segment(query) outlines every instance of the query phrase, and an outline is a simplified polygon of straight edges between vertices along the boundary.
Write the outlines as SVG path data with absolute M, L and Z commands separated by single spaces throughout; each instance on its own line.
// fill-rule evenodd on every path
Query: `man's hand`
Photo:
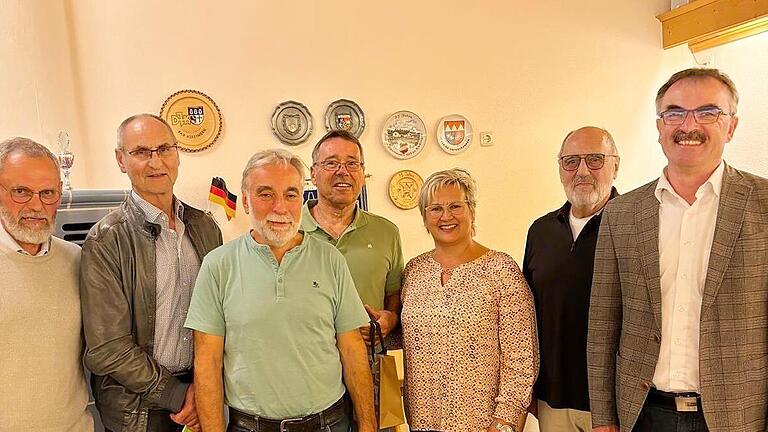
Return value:
M 377 310 L 366 304 L 364 306 L 370 318 L 379 323 L 384 339 L 396 327 L 399 321 L 397 314 L 385 309 Z M 371 342 L 369 336 L 370 326 L 360 327 L 360 331 L 366 344 L 370 346 Z
M 185 425 L 194 431 L 200 431 L 194 396 L 194 383 L 191 383 L 187 389 L 183 406 L 179 412 L 170 415 L 171 420 L 178 424 Z
M 620 432 L 620 430 L 619 426 L 615 425 L 605 425 L 607 426 L 602 426 L 596 427 L 592 429 L 592 432 Z

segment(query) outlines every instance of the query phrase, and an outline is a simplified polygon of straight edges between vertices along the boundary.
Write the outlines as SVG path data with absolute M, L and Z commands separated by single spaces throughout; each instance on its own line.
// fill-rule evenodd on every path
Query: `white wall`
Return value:
M 413 169 L 425 177 L 435 170 L 455 166 L 467 167 L 478 179 L 481 200 L 478 213 L 479 241 L 520 258 L 528 225 L 539 214 L 560 204 L 563 198 L 556 172 L 555 154 L 565 133 L 586 123 L 603 126 L 614 132 L 624 158 L 618 186 L 624 191 L 651 178 L 664 164 L 654 139 L 652 98 L 656 88 L 671 71 L 661 50 L 659 25 L 653 16 L 666 6 L 665 0 L 612 2 L 591 0 L 583 2 L 474 2 L 445 1 L 368 3 L 326 2 L 254 2 L 224 3 L 214 9 L 199 1 L 123 2 L 83 1 L 67 2 L 72 9 L 73 55 L 77 58 L 76 73 L 82 84 L 82 104 L 91 180 L 87 186 L 97 188 L 128 187 L 128 182 L 111 161 L 115 127 L 125 116 L 142 111 L 157 112 L 165 98 L 178 89 L 191 88 L 208 93 L 219 105 L 225 117 L 225 131 L 220 143 L 202 154 L 184 155 L 177 192 L 188 201 L 204 207 L 210 176 L 219 175 L 235 186 L 246 159 L 258 149 L 283 145 L 271 133 L 269 121 L 275 104 L 291 98 L 305 103 L 314 115 L 315 131 L 308 142 L 292 149 L 309 161 L 311 146 L 323 134 L 323 114 L 328 103 L 343 96 L 357 101 L 366 113 L 368 125 L 362 139 L 367 152 L 371 209 L 393 220 L 402 228 L 406 257 L 432 248 L 416 210 L 400 211 L 388 201 L 386 189 L 390 176 L 400 169 Z M 379 140 L 382 124 L 392 112 L 407 108 L 422 116 L 431 133 L 425 150 L 413 160 L 397 161 L 384 151 Z M 489 148 L 474 146 L 461 155 L 449 156 L 437 147 L 434 132 L 439 117 L 456 112 L 470 118 L 476 131 L 494 130 L 497 146 Z M 228 238 L 247 230 L 247 218 L 240 217 L 224 226 Z
M 71 136 L 71 150 L 76 154 L 75 169 L 72 176 L 73 184 L 77 187 L 89 187 L 89 166 L 90 158 L 82 131 L 79 83 L 74 74 L 73 65 L 76 60 L 72 55 L 70 40 L 71 29 L 66 18 L 68 8 L 63 1 L 27 0 L 0 0 L 0 141 L 12 136 L 26 136 L 46 145 L 54 152 L 58 152 L 57 139 L 59 131 L 66 130 Z

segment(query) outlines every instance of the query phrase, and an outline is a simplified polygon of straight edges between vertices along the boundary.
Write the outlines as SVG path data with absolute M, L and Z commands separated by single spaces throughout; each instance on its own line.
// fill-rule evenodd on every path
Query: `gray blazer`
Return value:
M 703 295 L 700 330 L 700 384 L 703 408 L 709 430 L 713 432 L 766 431 L 766 412 L 768 408 L 768 180 L 730 167 L 726 164 L 712 247 Z M 654 194 L 657 180 L 610 201 L 604 212 L 597 245 L 590 307 L 587 351 L 590 401 L 594 426 L 618 423 L 623 431 L 631 431 L 640 412 L 651 384 L 659 354 L 661 334 L 661 298 L 658 242 L 659 222 L 659 203 Z

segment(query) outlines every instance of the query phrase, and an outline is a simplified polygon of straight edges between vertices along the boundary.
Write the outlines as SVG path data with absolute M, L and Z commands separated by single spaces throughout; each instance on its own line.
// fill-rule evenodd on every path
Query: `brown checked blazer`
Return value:
M 709 430 L 713 432 L 767 431 L 768 391 L 768 180 L 737 170 L 726 165 L 702 303 L 700 331 L 700 386 L 704 413 Z M 659 221 L 659 203 L 654 195 L 655 181 L 610 201 L 604 212 L 597 245 L 590 307 L 587 356 L 591 412 L 594 426 L 619 424 L 622 431 L 631 431 L 640 412 L 651 384 L 659 354 L 661 334 L 661 301 L 658 241 Z

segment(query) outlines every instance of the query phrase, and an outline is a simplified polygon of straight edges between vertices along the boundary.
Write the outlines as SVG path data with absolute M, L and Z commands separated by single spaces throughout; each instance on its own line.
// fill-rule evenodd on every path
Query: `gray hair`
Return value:
M 607 130 L 599 127 L 591 126 L 585 126 L 578 129 L 569 132 L 562 141 L 560 149 L 558 153 L 558 158 L 562 156 L 563 150 L 568 140 L 577 132 L 581 131 L 585 129 L 595 129 L 600 131 L 603 135 L 603 142 L 606 142 L 610 145 L 612 153 L 613 154 L 618 156 L 618 150 L 613 137 Z
M 124 150 L 124 146 L 123 137 L 125 130 L 130 124 L 137 120 L 144 119 L 152 119 L 157 121 L 167 128 L 168 132 L 175 140 L 175 136 L 172 129 L 168 123 L 162 118 L 156 115 L 147 113 L 141 113 L 129 117 L 122 121 L 118 127 L 117 132 L 117 143 L 116 148 L 119 150 Z
M 715 68 L 690 68 L 678 72 L 672 75 L 658 90 L 655 101 L 657 112 L 659 114 L 661 100 L 672 85 L 679 81 L 686 79 L 695 79 L 712 78 L 717 80 L 725 86 L 731 95 L 731 101 L 730 114 L 736 114 L 739 97 L 738 92 L 734 83 L 728 75 Z
M 250 158 L 242 174 L 241 187 L 244 192 L 248 189 L 248 177 L 251 171 L 260 167 L 273 165 L 286 166 L 293 166 L 297 171 L 301 179 L 301 184 L 303 188 L 305 178 L 304 165 L 299 157 L 283 149 L 270 149 L 257 152 Z
M 56 156 L 46 147 L 28 138 L 22 137 L 14 137 L 5 140 L 0 145 L 0 169 L 10 155 L 15 153 L 19 153 L 32 158 L 48 158 L 54 165 L 60 180 L 60 165 Z
M 423 220 L 426 224 L 426 208 L 439 189 L 450 186 L 455 186 L 460 188 L 464 192 L 469 209 L 472 216 L 472 236 L 476 231 L 475 218 L 477 186 L 475 181 L 467 170 L 459 168 L 453 168 L 453 169 L 438 171 L 429 176 L 425 181 L 420 192 L 418 205 Z

